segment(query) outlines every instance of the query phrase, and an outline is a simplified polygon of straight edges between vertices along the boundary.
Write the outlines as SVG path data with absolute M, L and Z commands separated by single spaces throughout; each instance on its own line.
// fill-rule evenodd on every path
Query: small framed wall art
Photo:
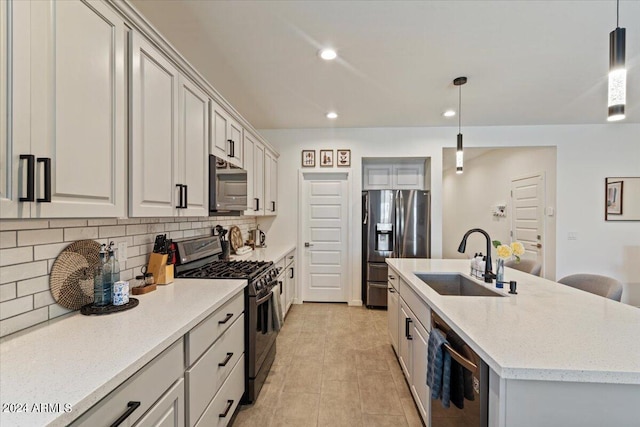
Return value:
M 623 201 L 623 181 L 607 181 L 607 215 L 622 215 L 623 213 L 622 207 Z
M 337 166 L 340 167 L 350 167 L 351 163 L 351 153 L 349 149 L 338 149 L 337 152 Z
M 315 150 L 302 150 L 302 167 L 316 167 Z
M 333 167 L 334 162 L 333 161 L 333 150 L 320 150 L 320 166 L 323 167 Z

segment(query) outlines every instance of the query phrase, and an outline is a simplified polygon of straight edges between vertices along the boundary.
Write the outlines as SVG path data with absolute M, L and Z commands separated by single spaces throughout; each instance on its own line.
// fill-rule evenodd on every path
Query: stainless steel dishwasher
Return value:
M 467 388 L 467 397 L 473 396 L 473 400 L 463 399 L 463 409 L 459 409 L 452 402 L 449 408 L 444 408 L 440 400 L 432 399 L 431 404 L 431 427 L 438 427 L 442 426 L 453 427 L 457 426 L 464 427 L 488 427 L 488 419 L 489 372 L 486 363 L 438 316 L 432 310 L 431 322 L 433 334 L 434 329 L 439 329 L 444 335 L 449 337 L 450 344 L 444 344 L 445 349 L 457 363 L 461 365 L 463 373 L 466 372 Z

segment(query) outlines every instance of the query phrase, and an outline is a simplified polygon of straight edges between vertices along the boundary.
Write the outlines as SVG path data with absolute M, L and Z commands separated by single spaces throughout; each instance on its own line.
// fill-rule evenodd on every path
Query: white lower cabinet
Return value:
M 244 391 L 244 353 L 234 367 L 229 376 L 213 399 L 196 425 L 198 427 L 220 427 L 227 426 L 239 403 Z
M 140 420 L 134 427 L 182 427 L 185 425 L 184 416 L 184 381 L 181 377 L 165 394 Z
M 296 290 L 296 272 L 295 253 L 295 249 L 286 256 L 285 260 L 287 264 L 285 275 L 285 300 L 284 313 L 286 314 L 290 308 L 295 298 Z
M 388 305 L 388 330 L 391 343 L 394 350 L 398 355 L 399 321 L 399 295 L 391 280 L 388 283 L 388 299 L 387 297 Z
M 430 328 L 430 309 L 401 278 L 399 282 L 398 327 L 398 347 L 397 354 L 399 362 L 424 423 L 428 426 L 430 422 L 430 388 L 426 385 L 427 365 L 427 353 Z M 390 328 L 393 322 L 389 319 Z

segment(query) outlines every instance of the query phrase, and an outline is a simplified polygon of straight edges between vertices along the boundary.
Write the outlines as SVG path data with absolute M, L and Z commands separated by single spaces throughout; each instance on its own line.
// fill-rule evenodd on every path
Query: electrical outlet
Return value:
M 117 243 L 117 254 L 118 260 L 121 264 L 122 263 L 126 262 L 128 257 L 127 254 L 127 243 L 124 241 Z

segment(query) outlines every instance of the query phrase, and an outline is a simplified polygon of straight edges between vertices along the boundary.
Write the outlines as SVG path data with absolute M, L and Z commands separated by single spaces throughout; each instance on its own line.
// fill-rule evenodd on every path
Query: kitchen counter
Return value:
M 222 305 L 246 286 L 246 280 L 176 279 L 172 285 L 158 286 L 157 290 L 148 294 L 135 296 L 140 302 L 138 306 L 128 311 L 102 316 L 85 316 L 77 312 L 26 331 L 4 338 L 0 343 L 0 401 L 4 405 L 0 416 L 0 424 L 8 426 L 23 426 L 66 425 L 87 410 Z M 33 412 L 33 404 L 53 404 L 60 403 L 59 411 Z M 5 404 L 27 405 L 28 413 L 5 412 Z M 70 405 L 71 412 L 64 412 L 64 404 Z
M 265 261 L 271 261 L 276 262 L 288 253 L 296 248 L 295 244 L 286 244 L 274 245 L 268 244 L 267 247 L 255 249 L 249 253 L 242 255 L 231 255 L 229 259 L 236 260 Z
M 387 263 L 398 272 L 404 281 L 471 346 L 500 377 L 505 379 L 624 384 L 640 385 L 640 309 L 604 298 L 509 268 L 505 268 L 505 280 L 517 280 L 517 295 L 498 297 L 441 296 L 414 275 L 419 272 L 459 272 L 469 275 L 469 260 L 387 259 Z M 475 280 L 496 290 L 495 285 Z

